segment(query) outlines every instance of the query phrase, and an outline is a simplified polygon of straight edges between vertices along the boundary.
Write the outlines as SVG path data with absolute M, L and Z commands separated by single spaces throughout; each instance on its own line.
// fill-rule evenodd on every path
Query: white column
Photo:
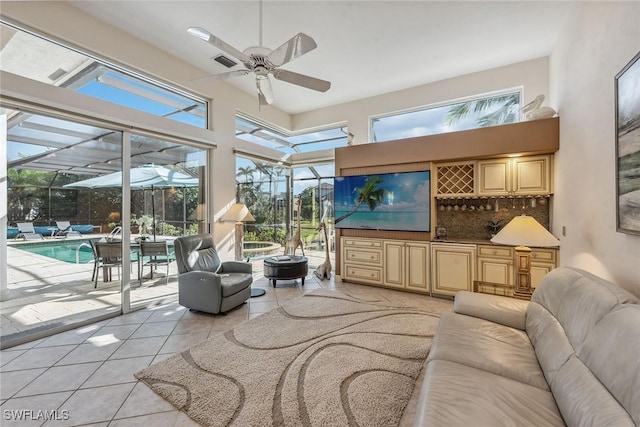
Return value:
M 0 109 L 0 202 L 0 219 L 0 246 L 2 249 L 0 259 L 0 302 L 8 298 L 8 264 L 7 259 L 8 255 L 7 250 L 8 206 L 7 171 L 7 118 L 5 109 Z

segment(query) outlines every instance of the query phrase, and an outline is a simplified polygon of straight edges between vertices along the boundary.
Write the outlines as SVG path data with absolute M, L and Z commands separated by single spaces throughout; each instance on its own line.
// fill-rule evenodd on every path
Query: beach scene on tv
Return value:
M 407 231 L 430 231 L 430 175 L 429 171 L 398 173 L 336 177 L 334 187 L 334 203 L 335 227 L 343 228 Z

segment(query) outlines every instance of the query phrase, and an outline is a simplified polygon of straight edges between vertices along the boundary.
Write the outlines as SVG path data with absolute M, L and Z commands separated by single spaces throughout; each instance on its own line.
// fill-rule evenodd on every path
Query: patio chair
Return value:
M 93 281 L 96 280 L 96 277 L 98 273 L 99 263 L 100 263 L 100 259 L 97 253 L 97 250 L 95 244 L 98 242 L 95 240 L 89 240 L 89 243 L 91 247 L 93 253 L 94 259 L 94 263 L 93 272 L 91 280 Z
M 69 235 L 74 235 L 81 236 L 81 233 L 77 231 L 72 230 L 72 226 L 70 222 L 68 221 L 56 221 L 56 224 L 58 228 L 58 230 L 55 234 L 55 236 L 62 236 L 66 237 Z
M 103 269 L 103 280 L 107 282 L 112 280 L 112 268 L 115 267 L 118 269 L 118 279 L 120 276 L 120 269 L 122 265 L 122 248 L 121 243 L 115 242 L 96 242 L 92 244 L 95 249 L 95 255 L 99 266 L 94 267 L 94 288 L 97 288 L 100 267 Z
M 154 270 L 160 265 L 165 265 L 167 269 L 166 274 L 166 284 L 168 284 L 169 276 L 169 265 L 171 261 L 169 253 L 169 249 L 168 242 L 165 241 L 161 242 L 148 242 L 144 241 L 140 243 L 140 273 L 139 280 L 141 284 L 145 266 L 150 266 L 150 279 L 153 279 Z M 145 262 L 145 257 L 149 258 Z
M 16 239 L 21 238 L 28 240 L 44 240 L 44 237 L 40 234 L 36 232 L 33 223 L 17 223 L 18 230 L 18 234 L 16 235 Z
M 251 296 L 252 272 L 252 267 L 250 263 L 232 261 L 222 262 L 216 253 L 212 236 L 208 234 L 199 234 L 197 235 L 180 237 L 175 239 L 174 246 L 178 270 L 179 304 L 191 309 L 215 314 L 226 312 L 244 303 Z

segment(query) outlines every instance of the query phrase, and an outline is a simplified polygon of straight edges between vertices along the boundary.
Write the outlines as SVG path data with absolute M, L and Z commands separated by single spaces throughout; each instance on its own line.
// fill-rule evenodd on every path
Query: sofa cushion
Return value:
M 428 359 L 429 360 L 445 360 L 455 362 L 515 380 L 545 390 L 549 390 L 546 381 L 526 332 L 491 322 L 486 320 L 454 313 L 443 313 L 441 317 Z
M 615 403 L 620 402 L 626 409 L 636 424 L 640 425 L 640 305 L 623 304 L 602 318 L 589 334 L 581 346 L 577 349 L 576 354 L 616 399 Z M 597 419 L 591 425 L 606 425 Z
M 227 273 L 221 274 L 222 294 L 223 297 L 227 297 L 233 295 L 250 286 L 252 282 L 252 277 L 250 274 L 242 273 Z
M 538 286 L 532 297 L 532 301 L 541 305 L 553 315 L 561 324 L 573 348 L 577 348 L 599 320 L 606 314 L 619 304 L 629 303 L 638 304 L 638 299 L 623 289 L 601 278 L 582 270 L 571 268 L 563 268 L 554 270 L 547 275 Z
M 479 427 L 510 426 L 564 426 L 563 419 L 559 413 L 551 393 L 542 389 L 488 372 L 446 360 L 432 360 L 428 365 L 421 395 L 415 425 L 432 427 L 469 426 Z
M 214 242 L 212 236 L 208 234 L 200 234 L 191 236 L 184 236 L 177 238 L 174 242 L 176 261 L 180 275 L 189 271 L 203 271 L 218 272 L 221 266 L 221 262 L 215 250 Z
M 460 291 L 455 294 L 454 311 L 457 313 L 463 314 L 488 320 L 500 324 L 522 330 L 525 330 L 526 322 L 526 310 L 529 303 L 528 301 L 480 293 L 474 293 L 466 291 Z
M 532 301 L 527 310 L 526 329 L 544 373 L 566 423 L 574 426 L 633 425 L 640 422 L 640 345 L 640 319 L 638 299 L 621 288 L 585 271 L 565 267 L 553 271 L 546 275 L 533 294 Z

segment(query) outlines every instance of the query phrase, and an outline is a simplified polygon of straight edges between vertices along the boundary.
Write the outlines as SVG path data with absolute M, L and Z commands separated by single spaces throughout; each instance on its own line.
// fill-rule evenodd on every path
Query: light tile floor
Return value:
M 18 249 L 24 242 L 12 242 L 7 249 L 8 275 L 8 287 L 5 298 L 0 305 L 0 336 L 4 341 L 18 339 L 35 331 L 49 328 L 62 327 L 121 310 L 121 296 L 119 281 L 104 283 L 100 273 L 97 290 L 91 280 L 93 264 L 76 264 L 60 261 L 44 256 L 24 251 Z M 174 299 L 177 292 L 177 268 L 175 262 L 169 266 L 170 277 L 167 284 L 164 277 L 157 277 L 152 280 L 146 279 L 138 283 L 136 271 L 132 272 L 131 304 L 145 305 L 154 300 L 170 298 Z M 310 271 L 325 260 L 324 251 L 306 249 Z M 263 267 L 263 257 L 256 257 L 252 259 L 254 277 L 261 278 Z M 63 241 L 83 240 L 71 237 Z M 137 263 L 133 263 L 132 268 L 136 270 Z M 50 239 L 42 243 L 51 243 Z M 147 267 L 144 273 L 148 275 Z
M 319 281 L 311 272 L 302 288 L 300 281 L 279 281 L 275 289 L 263 278 L 257 279 L 253 286 L 265 289 L 267 293 L 261 297 L 251 299 L 245 304 L 223 316 L 190 311 L 175 303 L 156 306 L 72 330 L 8 349 L 0 351 L 0 422 L 1 426 L 76 426 L 80 425 L 103 426 L 188 426 L 197 424 L 137 380 L 133 374 L 139 370 L 268 311 L 307 292 L 320 288 L 340 290 L 362 296 L 382 293 L 391 298 L 422 298 L 440 311 L 451 311 L 452 301 L 377 288 L 330 281 Z M 412 425 L 419 391 L 417 387 L 405 413 L 402 425 Z M 58 419 L 46 421 L 43 413 L 38 411 L 45 411 Z

